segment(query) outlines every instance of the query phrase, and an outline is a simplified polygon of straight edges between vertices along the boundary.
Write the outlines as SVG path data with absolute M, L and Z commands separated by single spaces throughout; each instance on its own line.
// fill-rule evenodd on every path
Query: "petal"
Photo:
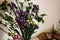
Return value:
M 21 11 L 17 9 L 16 12 L 19 16 L 20 15 L 24 12 L 21 12 Z
M 19 18 L 17 16 L 16 19 L 15 19 L 18 24 L 20 24 L 21 23 Z

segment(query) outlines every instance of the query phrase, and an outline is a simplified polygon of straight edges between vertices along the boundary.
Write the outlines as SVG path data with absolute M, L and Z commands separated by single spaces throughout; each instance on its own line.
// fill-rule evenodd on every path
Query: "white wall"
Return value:
M 33 0 L 31 1 L 33 1 L 37 4 L 41 5 L 40 6 L 40 12 L 42 13 L 46 13 L 48 15 L 43 19 L 45 19 L 45 23 L 44 24 L 40 23 L 40 25 L 39 23 L 40 29 L 38 29 L 37 33 L 33 34 L 33 36 L 37 36 L 39 34 L 44 31 L 50 31 L 52 27 L 52 25 L 57 23 L 60 18 L 60 0 L 35 0 L 37 1 Z M 5 34 L 0 31 L 1 32 L 0 35 L 0 39 L 1 37 L 3 35 L 7 35 Z M 1 2 L 1 0 L 0 0 L 0 4 Z M 5 40 L 3 39 L 1 39 L 1 40 Z M 1 26 L 0 25 L 0 27 L 1 27 Z M 4 38 L 4 37 L 3 36 L 3 38 Z M 1 35 L 1 34 L 2 34 L 2 35 Z
M 42 13 L 46 13 L 48 15 L 43 19 L 45 19 L 45 23 L 43 24 L 39 23 L 41 24 L 39 24 L 40 28 L 36 34 L 34 34 L 34 36 L 37 35 L 42 32 L 47 31 L 51 31 L 52 25 L 57 23 L 60 18 L 60 0 L 39 0 L 38 3 L 36 0 L 36 4 L 37 3 L 40 5 L 40 10 Z

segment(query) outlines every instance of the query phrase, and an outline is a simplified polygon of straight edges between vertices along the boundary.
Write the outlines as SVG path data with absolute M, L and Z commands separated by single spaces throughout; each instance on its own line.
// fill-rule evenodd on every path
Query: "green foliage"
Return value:
M 32 20 L 31 16 L 28 16 L 28 19 L 31 20 Z
M 45 22 L 42 18 L 41 22 L 44 23 Z
M 15 25 L 11 23 L 11 25 L 10 29 L 13 30 L 14 30 L 14 29 L 13 25 Z
M 40 21 L 44 18 L 37 16 L 35 16 L 35 18 L 38 22 L 42 22 Z
M 32 2 L 27 4 L 30 6 L 34 5 L 33 4 Z
M 46 14 L 40 14 L 42 17 L 47 16 Z
M 23 11 L 23 2 L 20 2 L 20 10 Z
M 6 7 L 7 1 L 5 0 L 0 6 L 1 10 L 7 10 L 7 5 Z
M 6 14 L 5 15 L 4 19 L 7 21 L 12 22 L 13 22 L 13 18 L 10 16 Z
M 45 14 L 40 14 L 41 17 L 40 18 L 37 14 L 35 17 L 35 19 L 39 22 L 40 22 L 44 23 L 45 22 L 43 18 L 43 17 L 47 15 Z
M 29 10 L 33 7 L 29 6 L 27 8 L 26 6 L 26 11 L 29 12 L 31 11 Z
M 18 34 L 20 34 L 18 30 L 16 29 L 13 30 Z

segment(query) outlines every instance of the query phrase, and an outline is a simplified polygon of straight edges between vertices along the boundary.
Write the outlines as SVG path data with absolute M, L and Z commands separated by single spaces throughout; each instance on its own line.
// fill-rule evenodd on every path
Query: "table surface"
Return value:
M 45 40 L 46 39 L 46 36 L 49 38 L 52 38 L 52 33 L 48 32 L 41 33 L 41 34 L 38 36 L 39 40 Z M 54 34 L 53 36 L 54 36 L 54 38 L 57 38 L 58 40 L 60 40 L 60 34 Z M 46 33 L 44 34 L 44 33 Z M 47 35 L 45 36 L 45 35 Z

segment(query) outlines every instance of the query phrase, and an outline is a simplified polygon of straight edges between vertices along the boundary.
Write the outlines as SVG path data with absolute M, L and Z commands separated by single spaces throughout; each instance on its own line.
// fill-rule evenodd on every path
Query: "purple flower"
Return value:
M 22 19 L 21 23 L 24 24 L 25 24 L 26 20 L 25 22 L 25 19 Z
M 27 22 L 25 19 L 22 19 L 21 23 L 25 25 L 26 27 L 28 23 Z
M 20 21 L 19 17 L 16 17 L 15 19 L 18 24 L 20 25 L 21 21 Z
M 16 12 L 19 16 L 22 15 L 23 11 L 22 13 L 21 11 L 17 9 Z

